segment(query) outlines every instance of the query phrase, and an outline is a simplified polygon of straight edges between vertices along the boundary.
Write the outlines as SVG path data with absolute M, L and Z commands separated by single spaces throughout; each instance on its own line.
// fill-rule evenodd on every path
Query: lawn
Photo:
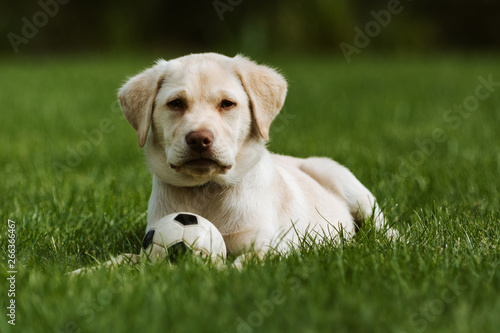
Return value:
M 124 80 L 152 63 L 156 58 L 143 55 L 126 57 L 81 57 L 0 59 L 2 111 L 0 115 L 1 225 L 0 229 L 2 286 L 0 332 L 9 332 L 329 332 L 499 332 L 500 313 L 500 64 L 495 56 L 428 56 L 423 58 L 362 56 L 348 65 L 343 59 L 324 57 L 273 57 L 264 61 L 281 69 L 291 85 L 283 112 L 273 125 L 269 147 L 274 152 L 299 156 L 328 156 L 349 167 L 378 199 L 392 225 L 402 234 L 401 241 L 391 242 L 368 225 L 352 240 L 339 245 L 305 246 L 287 258 L 269 257 L 262 262 L 248 264 L 240 271 L 230 267 L 219 269 L 190 256 L 175 265 L 144 263 L 137 267 L 123 266 L 115 270 L 101 270 L 71 279 L 66 273 L 125 252 L 138 253 L 145 228 L 151 180 L 132 128 L 123 118 L 115 97 L 117 90 Z M 16 251 L 13 269 L 8 261 L 9 220 L 15 221 Z M 15 272 L 15 296 L 8 296 L 10 270 Z M 8 324 L 9 305 L 15 300 L 15 326 Z

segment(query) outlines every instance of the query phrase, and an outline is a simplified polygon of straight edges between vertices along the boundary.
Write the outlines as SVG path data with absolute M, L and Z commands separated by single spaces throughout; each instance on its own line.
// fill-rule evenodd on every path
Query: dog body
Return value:
M 215 225 L 224 237 L 228 251 L 239 254 L 252 248 L 262 254 L 271 248 L 285 252 L 292 246 L 298 245 L 302 236 L 308 234 L 321 240 L 337 240 L 340 232 L 347 238 L 355 233 L 356 223 L 373 214 L 377 227 L 382 228 L 386 222 L 372 195 L 346 168 L 327 158 L 314 158 L 302 159 L 272 154 L 266 148 L 271 123 L 283 105 L 287 88 L 285 79 L 271 68 L 257 64 L 241 56 L 231 58 L 212 53 L 191 55 L 168 61 L 160 60 L 154 66 L 131 78 L 119 91 L 119 98 L 125 116 L 137 132 L 140 147 L 145 146 L 146 159 L 153 175 L 153 186 L 148 208 L 148 226 L 172 212 L 187 211 L 202 215 Z

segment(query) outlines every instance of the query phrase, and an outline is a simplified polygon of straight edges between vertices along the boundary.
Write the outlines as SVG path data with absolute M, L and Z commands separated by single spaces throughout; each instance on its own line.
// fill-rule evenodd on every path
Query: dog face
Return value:
M 125 116 L 137 132 L 140 147 L 145 145 L 147 160 L 152 172 L 166 183 L 176 186 L 197 186 L 212 182 L 222 185 L 230 185 L 236 183 L 258 160 L 268 138 L 271 123 L 283 105 L 286 93 L 286 82 L 283 77 L 270 68 L 259 65 L 241 56 L 230 58 L 217 54 L 210 53 L 191 55 L 168 61 L 160 60 L 154 66 L 131 78 L 119 91 L 119 99 Z

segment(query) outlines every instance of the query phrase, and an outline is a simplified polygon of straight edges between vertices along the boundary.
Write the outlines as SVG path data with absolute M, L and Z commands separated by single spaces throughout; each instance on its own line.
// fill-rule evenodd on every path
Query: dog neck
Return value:
M 181 187 L 172 185 L 167 183 L 157 176 L 153 175 L 152 191 L 148 209 L 148 224 L 152 224 L 157 220 L 169 214 L 179 212 L 189 212 L 201 215 L 211 221 L 220 217 L 230 215 L 232 211 L 241 211 L 249 200 L 253 201 L 257 198 L 249 198 L 247 193 L 252 193 L 256 196 L 266 192 L 268 187 L 271 186 L 273 176 L 268 170 L 274 170 L 272 165 L 273 161 L 269 153 L 267 152 L 236 182 L 225 185 L 210 181 L 207 182 L 202 185 Z M 231 207 L 234 205 L 238 207 Z

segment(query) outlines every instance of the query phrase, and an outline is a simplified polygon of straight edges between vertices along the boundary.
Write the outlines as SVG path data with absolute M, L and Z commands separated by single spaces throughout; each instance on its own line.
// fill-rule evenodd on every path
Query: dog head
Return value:
M 285 79 L 271 68 L 257 64 L 239 55 L 232 58 L 213 53 L 190 55 L 168 61 L 160 60 L 152 67 L 129 79 L 119 90 L 119 100 L 125 117 L 136 131 L 140 147 L 145 146 L 147 160 L 152 172 L 166 183 L 176 186 L 200 186 L 212 181 L 223 186 L 236 183 L 258 161 L 268 139 L 271 123 L 282 107 L 285 99 L 287 87 Z

